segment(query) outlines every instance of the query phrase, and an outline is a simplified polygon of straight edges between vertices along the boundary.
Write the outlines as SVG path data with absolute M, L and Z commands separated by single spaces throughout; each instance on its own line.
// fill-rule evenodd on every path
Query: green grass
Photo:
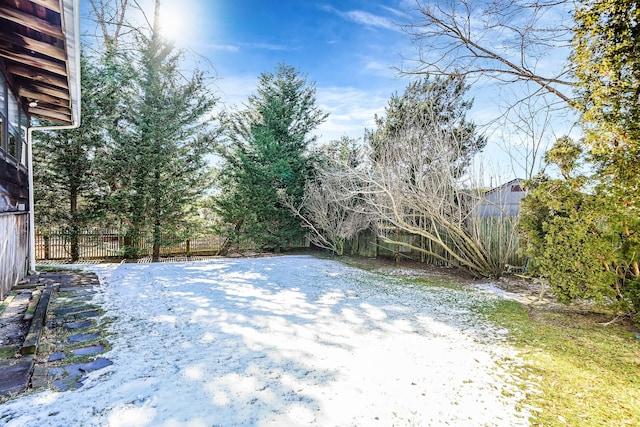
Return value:
M 37 308 L 37 305 L 35 304 L 31 305 L 30 304 L 25 312 L 25 315 L 33 315 L 35 312 Z
M 8 307 L 18 293 L 19 292 L 13 291 L 11 291 L 0 304 L 0 317 Z
M 501 328 L 509 329 L 508 341 L 519 351 L 525 363 L 524 368 L 513 368 L 513 374 L 523 379 L 527 397 L 525 404 L 533 409 L 531 421 L 532 426 L 564 426 L 589 427 L 640 426 L 640 343 L 638 326 L 630 323 L 616 323 L 606 326 L 601 325 L 612 319 L 613 315 L 581 310 L 574 307 L 542 306 L 527 306 L 510 300 L 495 300 L 476 309 L 478 315 Z M 378 261 L 352 257 L 339 260 L 348 265 L 367 270 L 375 270 L 382 264 Z M 464 289 L 452 276 L 449 280 L 413 279 L 408 281 L 427 286 L 449 287 Z
M 67 272 L 73 272 L 81 274 L 84 271 L 81 269 L 77 269 L 70 267 L 58 266 L 42 265 L 38 265 L 36 269 L 40 272 L 46 273 Z
M 598 324 L 609 319 L 600 314 L 580 312 L 575 310 L 551 310 L 542 308 L 530 309 L 516 302 L 500 300 L 480 311 L 492 322 L 509 329 L 511 343 L 519 350 L 527 365 L 519 374 L 524 379 L 533 383 L 539 392 L 528 392 L 526 404 L 540 410 L 533 412 L 532 426 L 640 426 L 640 341 L 633 330 L 633 326 L 616 324 L 605 326 Z

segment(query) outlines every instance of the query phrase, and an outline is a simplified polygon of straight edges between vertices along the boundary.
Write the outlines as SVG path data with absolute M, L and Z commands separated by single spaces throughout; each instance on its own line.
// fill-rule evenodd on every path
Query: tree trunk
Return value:
M 230 233 L 219 252 L 220 255 L 225 256 L 228 254 L 229 250 L 230 249 L 233 242 L 238 235 L 243 223 L 241 220 L 240 222 L 236 223 L 236 224 L 232 233 Z
M 79 230 L 77 214 L 77 204 L 78 200 L 77 192 L 72 191 L 70 198 L 70 212 L 71 216 L 70 239 L 70 247 L 71 261 L 75 263 L 79 260 Z
M 50 238 L 49 234 L 43 234 L 44 244 L 44 259 L 49 260 L 51 256 L 51 245 Z
M 161 224 L 159 219 L 156 219 L 154 226 L 153 235 L 152 258 L 152 262 L 159 262 L 161 243 Z
M 137 247 L 140 234 L 139 229 L 137 225 L 133 225 L 126 233 L 123 238 L 124 242 L 123 253 L 124 258 L 129 259 L 134 259 L 138 258 L 139 254 L 139 248 Z
M 70 233 L 70 245 L 71 261 L 75 263 L 79 260 L 79 230 L 76 224 L 73 224 Z

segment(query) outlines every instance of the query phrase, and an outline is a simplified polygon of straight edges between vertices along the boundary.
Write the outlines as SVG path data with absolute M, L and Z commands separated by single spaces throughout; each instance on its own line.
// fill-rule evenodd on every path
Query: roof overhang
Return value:
M 24 108 L 31 117 L 44 119 L 65 125 L 74 125 L 80 122 L 80 56 L 79 33 L 79 0 L 0 0 L 0 64 L 8 78 L 9 83 L 17 93 Z

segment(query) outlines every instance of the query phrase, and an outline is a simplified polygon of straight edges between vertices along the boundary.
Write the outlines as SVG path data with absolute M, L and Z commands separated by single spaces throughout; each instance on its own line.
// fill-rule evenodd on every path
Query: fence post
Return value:
M 394 263 L 397 267 L 398 266 L 400 262 L 400 244 L 396 243 L 394 251 Z M 399 232 L 399 228 L 400 227 L 396 226 L 395 231 L 395 236 L 396 242 L 399 242 L 400 237 Z
M 43 234 L 44 246 L 44 258 L 45 260 L 49 260 L 50 258 L 50 236 L 48 233 L 44 233 L 46 234 Z

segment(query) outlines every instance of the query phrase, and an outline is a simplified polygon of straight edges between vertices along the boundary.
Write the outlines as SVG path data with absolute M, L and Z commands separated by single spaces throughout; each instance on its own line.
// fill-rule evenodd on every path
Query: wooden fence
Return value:
M 360 233 L 356 238 L 346 244 L 345 253 L 369 257 L 394 257 L 407 258 L 438 266 L 455 265 L 455 261 L 442 249 L 423 237 L 389 229 L 388 236 L 391 240 L 403 242 L 419 248 L 424 248 L 439 255 L 441 258 L 429 255 L 422 251 L 413 250 L 405 246 L 385 242 L 371 232 Z M 515 218 L 486 217 L 477 219 L 474 223 L 477 233 L 494 260 L 500 260 L 503 264 L 524 265 L 524 260 L 518 253 L 518 234 L 515 228 Z M 124 246 L 124 238 L 118 231 L 108 230 L 87 230 L 79 234 L 79 255 L 82 260 L 122 258 Z M 191 239 L 167 246 L 161 247 L 160 255 L 165 257 L 170 256 L 184 256 L 217 255 L 223 247 L 227 237 L 220 235 L 213 234 Z M 69 233 L 57 230 L 36 230 L 36 259 L 41 260 L 62 260 L 71 258 Z M 148 241 L 141 241 L 136 244 L 142 251 L 143 256 L 151 252 L 151 246 Z M 309 240 L 305 238 L 292 244 L 292 248 L 309 247 Z M 250 242 L 245 241 L 236 246 L 241 250 L 256 250 Z
M 85 230 L 80 232 L 78 238 L 80 259 L 104 259 L 121 257 L 124 249 L 124 238 L 118 231 L 108 230 Z M 69 233 L 61 230 L 44 230 L 36 229 L 36 260 L 62 260 L 71 258 L 70 237 Z M 160 256 L 217 254 L 224 243 L 224 236 L 210 235 L 198 238 L 186 240 L 175 244 L 161 247 Z M 142 253 L 151 252 L 151 246 L 147 241 L 143 240 L 135 244 L 142 249 Z
M 123 235 L 116 230 L 84 230 L 78 235 L 79 249 L 79 258 L 83 260 L 118 258 L 122 257 L 125 245 Z M 62 230 L 44 230 L 36 228 L 36 234 L 35 239 L 37 260 L 62 260 L 71 259 L 70 234 Z M 161 247 L 159 256 L 183 256 L 216 255 L 221 251 L 227 236 L 212 234 L 196 238 L 193 238 Z M 143 240 L 136 242 L 136 246 L 140 248 L 143 255 L 151 253 L 151 245 L 149 240 Z M 254 246 L 249 242 L 240 242 L 239 249 L 244 250 L 254 250 Z M 293 247 L 309 247 L 308 239 L 302 239 L 298 242 L 294 242 Z
M 368 257 L 397 257 L 415 260 L 438 266 L 456 265 L 450 254 L 424 237 L 390 228 L 386 232 L 387 237 L 392 241 L 403 242 L 418 248 L 423 248 L 427 251 L 437 254 L 438 257 L 427 254 L 423 251 L 413 250 L 406 246 L 386 242 L 379 238 L 373 233 L 369 231 L 361 233 L 358 237 L 349 243 L 345 249 L 345 253 Z M 484 218 L 476 218 L 474 222 L 475 231 L 494 260 L 501 260 L 503 264 L 523 265 L 526 260 L 518 253 L 519 245 L 519 237 L 516 228 L 516 217 L 503 218 L 499 217 L 486 217 Z

